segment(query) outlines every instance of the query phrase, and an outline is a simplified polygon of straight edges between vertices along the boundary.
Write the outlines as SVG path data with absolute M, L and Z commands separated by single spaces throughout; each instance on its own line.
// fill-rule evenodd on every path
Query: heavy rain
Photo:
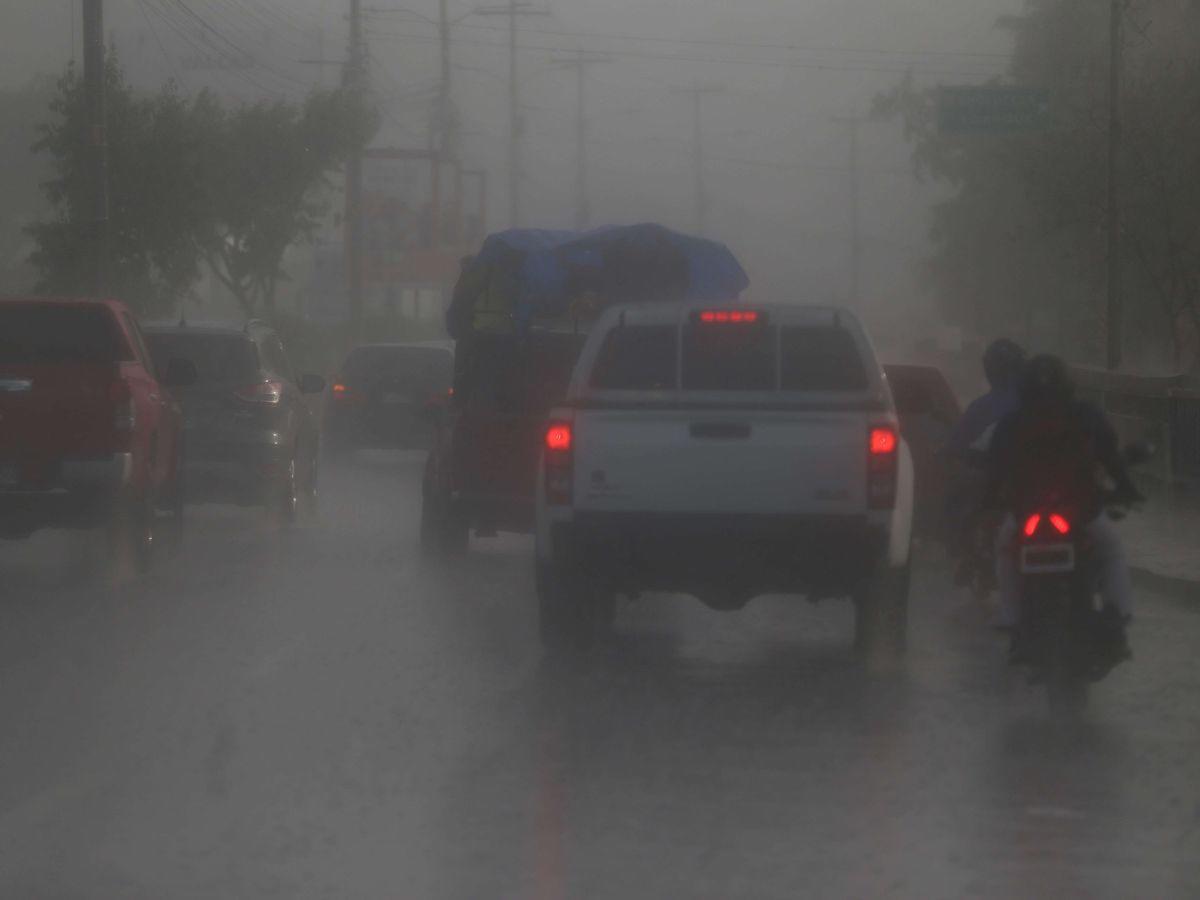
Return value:
M 3 0 L 0 32 L 0 898 L 55 900 L 194 898 L 983 898 L 1200 897 L 1200 1 L 1171 0 Z

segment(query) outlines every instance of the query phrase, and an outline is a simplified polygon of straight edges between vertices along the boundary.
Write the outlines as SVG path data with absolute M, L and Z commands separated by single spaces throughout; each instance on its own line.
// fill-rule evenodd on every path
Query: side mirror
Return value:
M 168 388 L 177 388 L 193 386 L 198 380 L 199 374 L 196 365 L 190 360 L 182 358 L 172 358 L 168 363 L 161 382 Z
M 326 385 L 326 380 L 322 376 L 314 374 L 302 374 L 299 379 L 299 387 L 302 393 L 307 394 L 318 394 L 324 392 Z

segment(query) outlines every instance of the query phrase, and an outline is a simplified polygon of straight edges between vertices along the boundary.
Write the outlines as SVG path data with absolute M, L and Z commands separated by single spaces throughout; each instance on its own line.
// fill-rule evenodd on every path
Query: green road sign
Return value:
M 1034 130 L 1044 127 L 1048 118 L 1049 92 L 1042 88 L 987 86 L 941 87 L 938 93 L 938 123 L 940 131 L 947 134 L 999 134 Z

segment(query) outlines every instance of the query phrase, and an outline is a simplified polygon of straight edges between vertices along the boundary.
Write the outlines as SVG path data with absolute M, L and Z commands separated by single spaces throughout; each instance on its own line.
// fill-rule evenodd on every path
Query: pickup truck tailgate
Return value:
M 575 421 L 576 451 L 574 478 L 575 507 L 580 510 L 679 513 L 750 512 L 768 514 L 832 515 L 861 513 L 866 505 L 866 420 L 862 413 L 784 410 L 729 410 L 654 409 L 650 410 L 583 410 Z
M 113 365 L 73 363 L 54 366 L 30 365 L 0 365 L 0 458 L 39 458 L 44 460 L 68 457 L 83 458 L 111 453 L 114 408 L 110 393 L 115 371 Z

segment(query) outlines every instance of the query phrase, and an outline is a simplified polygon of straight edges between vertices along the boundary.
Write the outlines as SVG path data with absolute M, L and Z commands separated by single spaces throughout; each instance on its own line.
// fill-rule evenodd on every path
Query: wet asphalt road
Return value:
M 1048 719 L 1040 698 L 1002 665 L 1002 649 L 984 627 L 985 613 L 949 588 L 943 565 L 926 557 L 917 575 L 910 657 L 900 670 L 869 671 L 851 655 L 849 606 L 766 597 L 739 614 L 715 614 L 684 598 L 653 598 L 621 610 L 615 636 L 580 666 L 546 664 L 537 645 L 528 540 L 487 540 L 454 566 L 423 565 L 415 549 L 419 462 L 380 456 L 328 474 L 319 521 L 284 533 L 251 512 L 212 507 L 194 513 L 185 552 L 149 576 L 119 589 L 95 587 L 69 561 L 79 539 L 52 533 L 0 549 L 0 898 L 437 898 L 1200 897 L 1200 610 L 1168 597 L 1144 595 L 1134 636 L 1136 660 L 1095 690 L 1085 722 L 1067 726 Z

